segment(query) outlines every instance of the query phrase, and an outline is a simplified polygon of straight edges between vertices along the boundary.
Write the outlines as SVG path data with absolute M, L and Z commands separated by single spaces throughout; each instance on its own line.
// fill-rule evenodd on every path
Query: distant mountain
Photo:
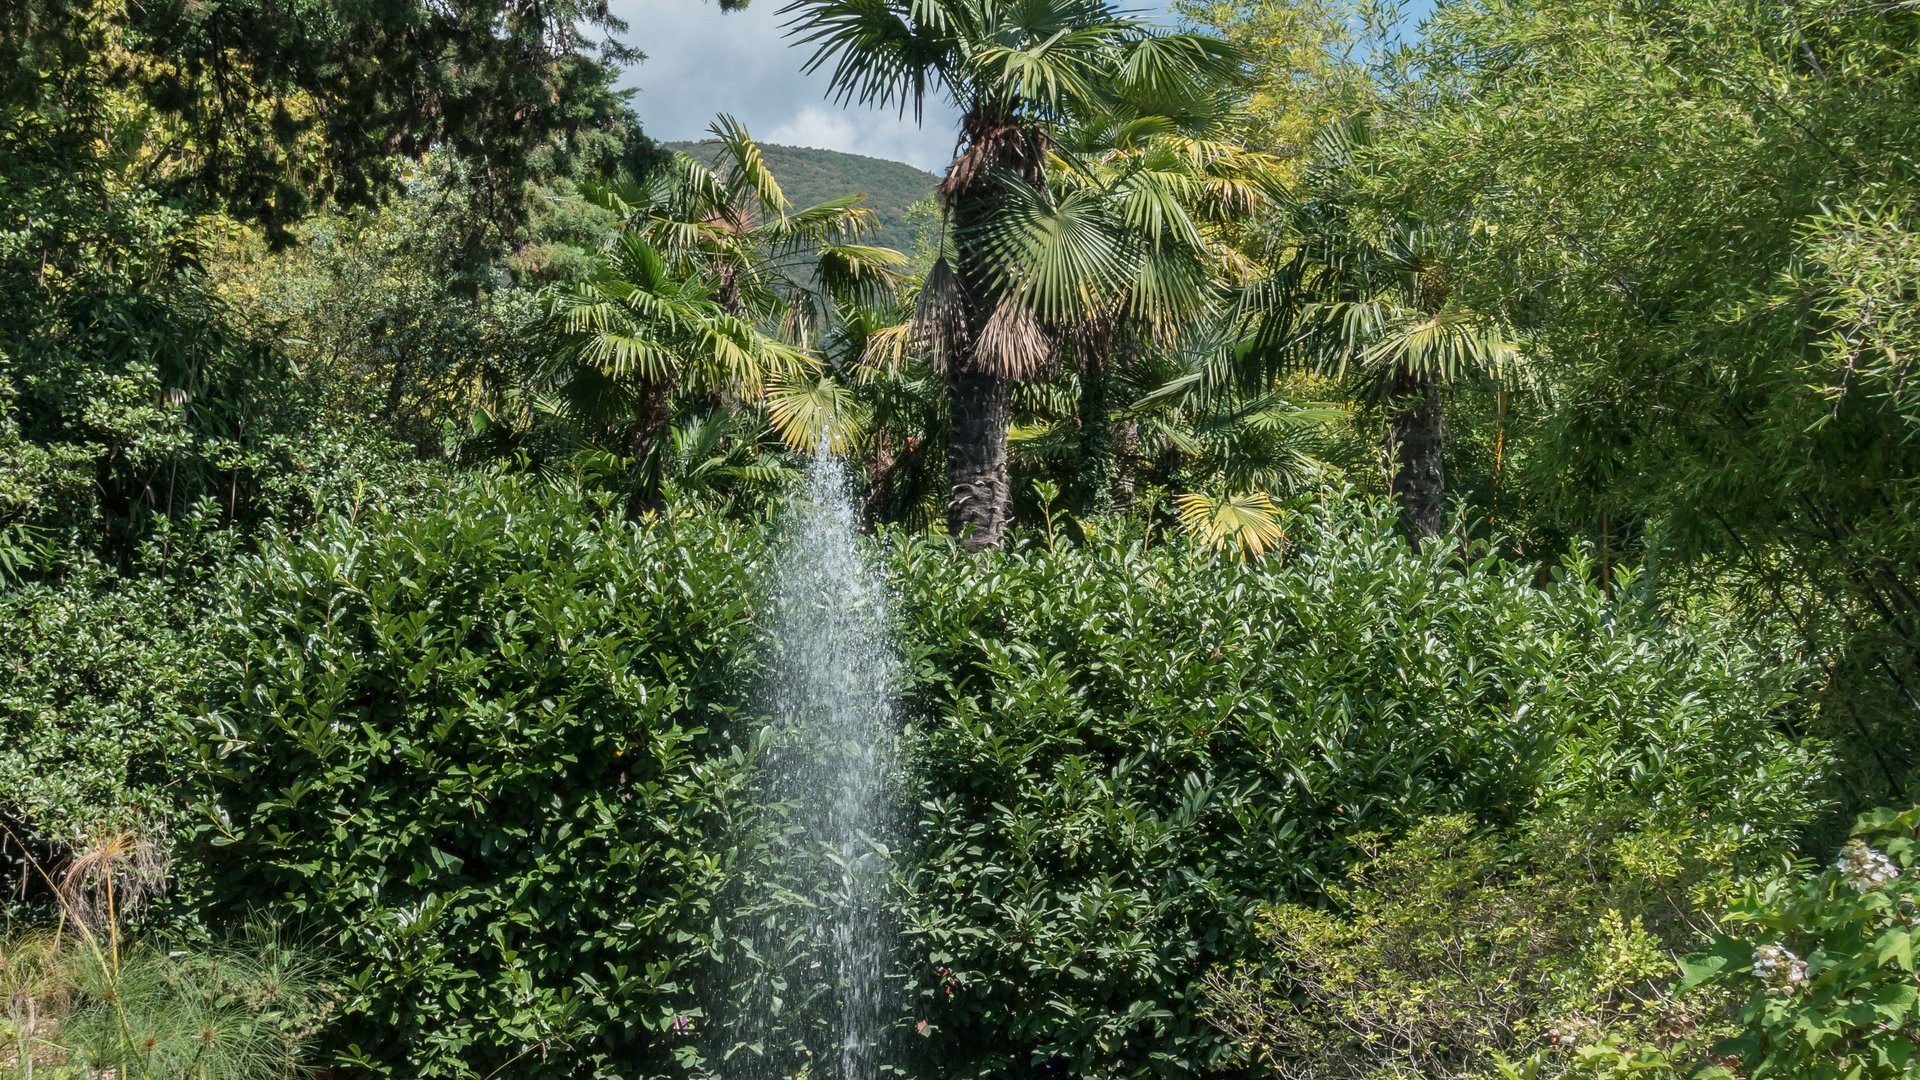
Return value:
M 835 151 L 764 144 L 759 148 L 795 209 L 849 194 L 867 195 L 865 205 L 876 212 L 877 228 L 866 237 L 866 242 L 891 247 L 912 254 L 915 228 L 907 221 L 907 207 L 931 194 L 939 178 L 915 167 L 901 163 Z M 715 139 L 695 142 L 668 142 L 667 147 L 709 162 L 717 160 L 722 146 Z

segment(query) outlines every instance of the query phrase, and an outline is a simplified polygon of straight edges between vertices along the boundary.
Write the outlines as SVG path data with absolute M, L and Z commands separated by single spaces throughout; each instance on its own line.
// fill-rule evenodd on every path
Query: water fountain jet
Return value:
M 768 769 L 769 795 L 791 811 L 783 877 L 808 903 L 813 916 L 809 977 L 826 988 L 830 1053 L 814 1062 L 814 1075 L 837 1080 L 872 1080 L 880 1075 L 882 1042 L 893 1016 L 886 985 L 894 937 L 888 912 L 886 840 L 893 830 L 896 739 L 892 700 L 898 664 L 891 641 L 890 598 L 870 540 L 860 533 L 859 510 L 848 470 L 821 439 L 805 478 L 784 506 L 782 543 L 774 577 L 771 699 L 777 734 Z

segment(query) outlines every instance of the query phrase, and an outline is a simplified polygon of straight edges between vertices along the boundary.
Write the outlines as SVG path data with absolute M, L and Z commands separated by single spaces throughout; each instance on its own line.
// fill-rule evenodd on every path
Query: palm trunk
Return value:
M 1115 506 L 1115 493 L 1118 472 L 1111 424 L 1109 418 L 1107 377 L 1103 370 L 1096 368 L 1090 371 L 1084 370 L 1080 406 L 1080 440 L 1082 499 L 1083 513 L 1094 516 L 1111 513 Z
M 1405 523 L 1416 538 L 1440 534 L 1446 510 L 1442 458 L 1443 414 L 1438 382 L 1432 376 L 1409 371 L 1403 366 L 1395 368 L 1388 387 L 1389 409 L 1389 453 L 1393 464 L 1392 493 L 1401 507 Z
M 947 378 L 950 411 L 948 529 L 964 550 L 973 551 L 1002 547 L 1011 502 L 1008 469 L 1008 439 L 1011 381 L 989 372 L 962 370 L 956 363 Z
M 1124 511 L 1132 508 L 1135 494 L 1135 475 L 1123 465 L 1128 460 L 1138 439 L 1138 426 L 1136 422 L 1129 420 L 1110 425 L 1110 449 L 1115 465 L 1112 500 L 1114 509 Z
M 976 551 L 1001 547 L 1012 507 L 1007 454 L 1012 383 L 1021 372 L 1008 370 L 1003 355 L 991 355 L 983 345 L 983 332 L 1002 295 L 989 270 L 990 254 L 982 248 L 974 232 L 1000 199 L 1003 177 L 1014 176 L 1038 189 L 1044 186 L 1044 139 L 1038 131 L 1007 120 L 970 114 L 963 119 L 966 147 L 950 167 L 939 191 L 953 229 L 955 256 L 953 267 L 961 327 L 948 360 L 947 386 L 950 412 L 947 524 L 963 550 Z
M 658 449 L 671 421 L 673 383 L 669 380 L 646 382 L 639 387 L 635 400 L 635 422 L 628 452 L 634 463 L 634 487 L 628 501 L 627 511 L 629 519 L 636 520 L 647 514 L 661 512 L 665 507 L 662 486 L 663 463 L 659 460 Z
M 870 532 L 887 519 L 895 500 L 894 486 L 894 474 L 898 464 L 898 456 L 888 433 L 884 430 L 877 432 L 865 470 L 867 481 L 867 494 L 863 504 L 863 525 Z
M 1114 508 L 1118 472 L 1110 413 L 1112 354 L 1115 342 L 1110 325 L 1104 320 L 1091 320 L 1076 331 L 1074 345 L 1080 376 L 1078 411 L 1081 491 L 1079 500 L 1082 512 L 1090 516 L 1111 513 Z

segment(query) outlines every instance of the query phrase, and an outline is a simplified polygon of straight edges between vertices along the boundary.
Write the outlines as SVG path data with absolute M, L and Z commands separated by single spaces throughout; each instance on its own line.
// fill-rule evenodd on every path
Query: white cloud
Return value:
M 610 0 L 611 11 L 631 25 L 625 39 L 649 57 L 623 74 L 621 85 L 638 89 L 632 101 L 649 135 L 666 141 L 708 137 L 706 128 L 721 111 L 736 116 L 756 138 L 768 142 L 840 150 L 914 164 L 937 174 L 943 171 L 954 149 L 958 118 L 944 102 L 928 101 L 923 125 L 890 109 L 844 108 L 826 98 L 827 76 L 801 73 L 811 51 L 790 46 L 780 11 L 788 0 L 754 0 L 746 10 L 722 13 L 714 0 Z M 1150 18 L 1167 19 L 1167 0 L 1144 0 L 1116 5 Z M 1412 10 L 1427 11 L 1433 0 L 1410 0 Z
M 768 143 L 829 149 L 912 163 L 939 174 L 951 156 L 954 135 L 950 130 L 918 127 L 889 114 L 839 109 L 831 105 L 811 105 L 759 137 Z
M 732 113 L 764 142 L 819 147 L 908 162 L 937 173 L 943 170 L 953 150 L 955 119 L 951 111 L 929 102 L 924 126 L 889 111 L 841 107 L 826 99 L 827 76 L 801 74 L 808 52 L 788 45 L 779 11 L 782 0 L 757 0 L 745 11 L 722 13 L 716 4 L 698 0 L 612 0 L 613 12 L 631 24 L 627 40 L 645 52 L 649 59 L 625 72 L 621 85 L 638 88 L 632 101 L 649 135 L 665 140 L 702 138 L 717 112 Z
M 853 152 L 859 133 L 852 119 L 843 111 L 831 111 L 824 106 L 815 105 L 804 108 L 795 116 L 766 133 L 764 137 L 767 142 Z

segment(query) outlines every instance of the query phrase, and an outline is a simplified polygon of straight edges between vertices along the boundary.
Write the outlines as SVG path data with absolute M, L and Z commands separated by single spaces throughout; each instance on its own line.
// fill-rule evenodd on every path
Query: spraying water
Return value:
M 775 579 L 773 697 L 780 738 L 770 769 L 775 796 L 793 805 L 798 842 L 788 848 L 786 877 L 811 905 L 814 923 L 808 979 L 816 1000 L 824 1001 L 833 1047 L 813 1071 L 835 1080 L 871 1080 L 879 1075 L 881 1038 L 891 1017 L 884 985 L 893 940 L 884 904 L 887 876 L 883 844 L 890 833 L 895 745 L 891 703 L 897 663 L 891 646 L 889 604 L 884 579 L 859 528 L 858 512 L 847 468 L 826 450 L 823 438 L 806 477 L 785 508 L 785 537 Z

